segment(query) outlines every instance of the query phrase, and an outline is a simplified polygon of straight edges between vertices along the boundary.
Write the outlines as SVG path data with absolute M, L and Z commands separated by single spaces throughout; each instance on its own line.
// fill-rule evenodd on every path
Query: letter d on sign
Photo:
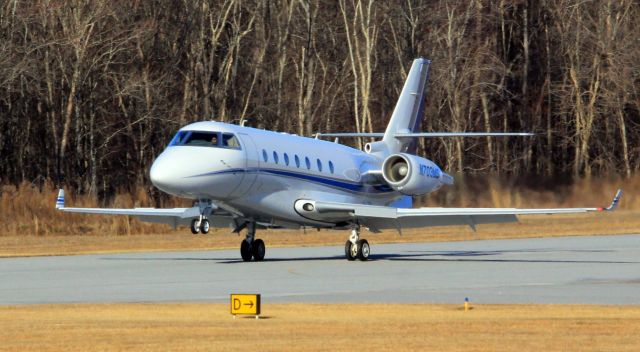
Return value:
M 231 294 L 230 301 L 231 315 L 252 315 L 256 317 L 260 315 L 260 294 Z

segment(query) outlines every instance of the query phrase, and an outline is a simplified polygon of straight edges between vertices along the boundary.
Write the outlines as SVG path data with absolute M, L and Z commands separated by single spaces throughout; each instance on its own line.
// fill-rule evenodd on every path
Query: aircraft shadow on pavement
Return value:
M 379 255 L 381 259 L 393 261 L 440 262 L 491 262 L 498 263 L 502 262 L 507 263 L 574 263 L 597 264 L 639 264 L 640 262 L 630 261 L 589 260 L 553 259 L 537 259 L 533 258 L 529 259 L 507 258 L 492 258 L 491 256 L 507 254 L 538 253 L 592 253 L 615 252 L 611 250 L 584 250 L 550 249 L 545 249 L 498 250 L 480 251 L 413 251 L 408 254 L 386 254 L 370 255 L 375 260 Z
M 372 253 L 369 258 L 369 261 L 403 261 L 426 262 L 478 262 L 509 263 L 561 263 L 584 264 L 640 264 L 640 262 L 634 261 L 592 260 L 552 259 L 540 259 L 496 258 L 493 256 L 508 254 L 548 252 L 581 253 L 590 253 L 613 252 L 609 250 L 573 250 L 525 249 L 523 250 L 500 250 L 478 251 L 412 251 L 401 253 Z M 217 258 L 195 257 L 150 257 L 146 258 L 104 257 L 105 260 L 163 261 L 210 261 L 219 264 L 238 264 L 245 263 L 241 258 Z M 331 256 L 297 257 L 287 258 L 265 258 L 264 263 L 275 262 L 307 262 L 322 261 L 345 260 L 344 255 L 335 255 Z
M 144 258 L 134 257 L 103 257 L 102 260 L 131 261 L 209 261 L 214 262 L 217 264 L 234 264 L 245 263 L 241 258 L 213 258 L 191 257 L 148 257 Z M 344 260 L 344 255 L 337 255 L 335 256 L 311 257 L 279 258 L 265 258 L 263 262 L 280 262 L 303 261 L 321 261 L 340 260 Z

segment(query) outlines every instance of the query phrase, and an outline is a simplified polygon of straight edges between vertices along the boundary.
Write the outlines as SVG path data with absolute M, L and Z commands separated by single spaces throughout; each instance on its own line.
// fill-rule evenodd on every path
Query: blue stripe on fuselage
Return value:
M 283 170 L 259 168 L 243 169 L 238 168 L 236 169 L 232 169 L 201 174 L 190 176 L 191 177 L 197 177 L 208 176 L 232 173 L 238 173 L 242 172 L 247 173 L 263 173 L 300 179 L 338 188 L 354 192 L 373 193 L 383 193 L 394 192 L 389 186 L 383 184 L 375 185 L 370 185 L 362 183 L 352 183 L 341 180 L 300 173 L 292 172 Z

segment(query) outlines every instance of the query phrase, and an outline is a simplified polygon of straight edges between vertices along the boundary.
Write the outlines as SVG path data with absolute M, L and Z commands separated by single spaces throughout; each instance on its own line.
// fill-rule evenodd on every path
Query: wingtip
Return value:
M 56 209 L 60 209 L 64 208 L 65 204 L 64 191 L 64 189 L 60 188 L 58 194 L 56 201 Z
M 616 209 L 619 202 L 622 196 L 623 191 L 621 190 L 623 189 L 618 189 L 613 199 L 611 204 L 607 208 L 603 209 L 607 211 L 612 211 Z

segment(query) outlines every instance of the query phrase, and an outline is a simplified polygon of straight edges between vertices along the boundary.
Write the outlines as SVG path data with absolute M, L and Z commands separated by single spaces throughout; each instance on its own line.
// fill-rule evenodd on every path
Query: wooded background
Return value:
M 438 162 L 447 172 L 485 172 L 523 177 L 570 178 L 616 174 L 628 177 L 640 168 L 640 87 L 639 1 L 625 0 L 456 1 L 290 0 L 171 0 L 1 0 L 0 9 L 0 184 L 43 183 L 48 181 L 101 197 L 112 195 L 116 190 L 149 185 L 147 170 L 178 128 L 190 122 L 211 119 L 227 122 L 250 117 L 256 126 L 305 135 L 317 132 L 383 132 L 413 59 L 422 56 L 432 60 L 423 131 L 526 131 L 540 134 L 533 138 L 430 139 L 422 142 L 420 154 Z

